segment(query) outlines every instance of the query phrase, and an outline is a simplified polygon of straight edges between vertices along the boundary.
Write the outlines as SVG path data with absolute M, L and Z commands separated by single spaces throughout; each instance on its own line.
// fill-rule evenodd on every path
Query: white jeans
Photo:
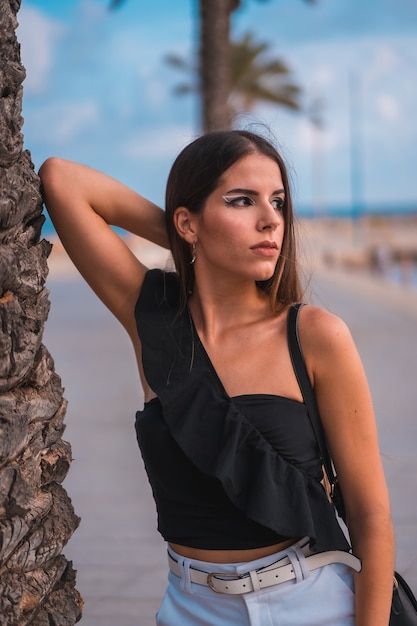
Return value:
M 170 572 L 168 578 L 169 584 L 156 617 L 156 626 L 225 626 L 229 625 L 248 626 L 354 626 L 354 607 L 353 574 L 350 568 L 341 564 L 331 564 L 311 572 L 306 567 L 304 554 L 299 547 L 305 543 L 305 539 L 283 551 L 258 560 L 244 563 L 228 564 L 211 563 L 185 558 L 169 549 L 172 556 L 180 563 L 183 574 L 181 578 Z M 226 595 L 217 593 L 207 587 L 189 582 L 189 567 L 209 572 L 235 572 L 239 574 L 265 567 L 284 557 L 289 557 L 296 573 L 296 579 L 258 591 L 240 595 Z

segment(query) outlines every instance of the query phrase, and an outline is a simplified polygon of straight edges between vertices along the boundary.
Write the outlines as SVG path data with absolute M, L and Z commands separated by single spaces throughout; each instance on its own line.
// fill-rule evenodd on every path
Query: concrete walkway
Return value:
M 62 377 L 69 402 L 65 438 L 72 443 L 74 461 L 65 485 L 82 520 L 82 524 L 65 550 L 78 572 L 78 587 L 85 600 L 83 623 L 87 626 L 151 626 L 165 586 L 166 568 L 165 546 L 156 531 L 155 508 L 135 439 L 133 414 L 142 404 L 134 357 L 127 336 L 80 279 L 68 277 L 64 279 L 52 276 L 48 283 L 51 294 L 52 308 L 45 334 L 44 342 L 55 359 L 57 373 Z M 351 329 L 366 367 L 376 409 L 382 452 L 391 494 L 398 545 L 397 566 L 417 592 L 417 550 L 415 540 L 417 532 L 417 457 L 415 450 L 417 439 L 417 309 L 413 295 L 404 303 L 407 294 L 380 285 L 376 293 L 369 281 L 360 279 L 352 281 L 344 275 L 319 271 L 313 286 L 313 299 L 344 318 Z

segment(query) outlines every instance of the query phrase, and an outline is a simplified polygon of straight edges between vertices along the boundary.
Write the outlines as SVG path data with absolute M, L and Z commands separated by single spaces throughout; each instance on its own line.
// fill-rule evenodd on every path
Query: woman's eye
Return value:
M 285 201 L 283 197 L 277 197 L 272 200 L 272 204 L 276 210 L 281 211 L 284 207 Z
M 224 202 L 225 200 L 226 205 L 234 207 L 243 207 L 254 206 L 255 202 L 250 197 L 246 196 L 223 196 Z

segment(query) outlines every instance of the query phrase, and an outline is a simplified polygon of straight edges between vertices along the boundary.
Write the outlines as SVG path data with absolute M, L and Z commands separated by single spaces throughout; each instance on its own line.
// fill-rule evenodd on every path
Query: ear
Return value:
M 178 207 L 174 213 L 173 219 L 175 227 L 179 235 L 186 241 L 191 244 L 191 243 L 196 241 L 197 233 L 197 216 L 189 211 L 186 207 Z

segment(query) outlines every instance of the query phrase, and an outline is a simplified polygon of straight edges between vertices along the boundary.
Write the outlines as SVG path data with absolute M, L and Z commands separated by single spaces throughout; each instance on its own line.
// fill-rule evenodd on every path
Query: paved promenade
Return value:
M 55 360 L 57 373 L 62 377 L 69 403 L 65 438 L 72 443 L 74 461 L 65 485 L 82 520 L 81 525 L 65 550 L 78 572 L 78 587 L 85 600 L 83 623 L 87 626 L 153 626 L 155 613 L 164 589 L 166 577 L 165 546 L 156 531 L 155 508 L 135 439 L 133 414 L 143 404 L 134 358 L 127 336 L 80 279 L 52 273 L 47 285 L 51 291 L 52 308 L 44 340 Z M 417 298 L 405 290 L 372 283 L 366 279 L 350 280 L 345 274 L 319 271 L 313 285 L 313 300 L 343 317 L 349 324 L 366 367 L 375 403 L 382 452 L 391 495 L 397 539 L 397 566 L 417 592 L 417 457 L 415 450 L 417 439 Z M 372 475 L 362 478 L 372 482 Z

